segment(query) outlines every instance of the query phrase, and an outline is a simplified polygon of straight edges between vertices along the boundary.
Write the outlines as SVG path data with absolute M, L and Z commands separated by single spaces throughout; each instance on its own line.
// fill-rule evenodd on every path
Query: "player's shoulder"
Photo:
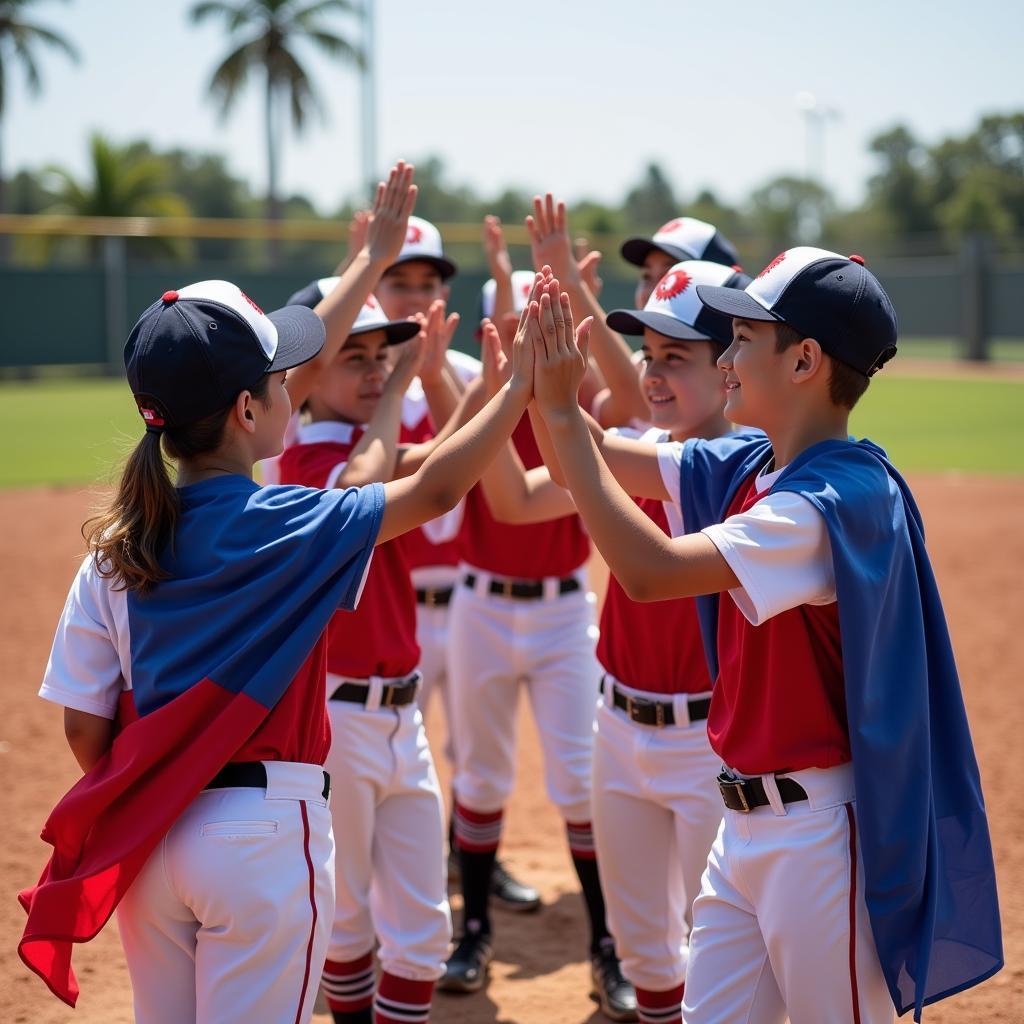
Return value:
M 649 427 L 641 428 L 628 425 L 608 428 L 604 431 L 607 436 L 618 437 L 649 443 L 666 443 L 672 440 L 668 432 L 656 427 Z

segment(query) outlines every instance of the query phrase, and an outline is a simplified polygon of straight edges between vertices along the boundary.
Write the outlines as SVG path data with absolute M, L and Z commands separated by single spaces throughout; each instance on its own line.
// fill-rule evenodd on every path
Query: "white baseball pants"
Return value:
M 892 1024 L 895 1011 L 882 975 L 863 896 L 863 872 L 857 844 L 852 765 L 828 769 L 809 769 L 788 774 L 806 790 L 810 799 L 783 805 L 771 775 L 762 777 L 773 804 L 746 813 L 727 810 L 709 857 L 701 892 L 696 901 L 682 1016 L 688 1024 L 781 1024 L 788 1017 L 791 1024 Z
M 380 942 L 379 957 L 384 970 L 396 976 L 417 981 L 435 980 L 443 973 L 451 932 L 444 855 L 444 809 L 419 707 L 415 703 L 398 708 L 380 708 L 378 688 L 376 703 L 327 702 L 333 738 L 326 766 L 332 777 L 331 809 L 337 842 L 336 900 L 328 953 L 330 960 L 351 961 L 373 949 L 376 937 Z M 328 693 L 341 681 L 328 674 Z
M 186 809 L 154 851 L 118 906 L 118 923 L 132 985 L 137 1024 L 215 1024 L 310 1021 L 327 950 L 333 902 L 334 847 L 321 767 L 315 765 L 266 761 L 268 788 L 204 789 Z
M 609 924 L 626 977 L 637 986 L 652 991 L 666 991 L 683 983 L 686 974 L 691 910 L 724 809 L 715 778 L 722 764 L 709 745 L 705 721 L 686 722 L 686 693 L 674 700 L 677 725 L 657 728 L 632 722 L 625 712 L 610 705 L 610 692 L 598 704 L 593 765 L 593 828 Z M 618 683 L 619 689 L 632 696 L 665 701 L 673 697 L 634 689 Z
M 594 620 L 595 599 L 585 588 L 561 596 L 551 587 L 552 595 L 534 600 L 520 600 L 486 593 L 491 574 L 468 567 L 477 579 L 473 590 L 460 583 L 452 599 L 449 624 L 449 673 L 456 740 L 455 794 L 460 804 L 485 814 L 505 807 L 514 783 L 517 702 L 521 685 L 525 683 L 542 747 L 546 791 L 567 822 L 590 821 L 590 785 L 594 710 L 593 689 L 599 670 L 595 654 L 597 630 Z

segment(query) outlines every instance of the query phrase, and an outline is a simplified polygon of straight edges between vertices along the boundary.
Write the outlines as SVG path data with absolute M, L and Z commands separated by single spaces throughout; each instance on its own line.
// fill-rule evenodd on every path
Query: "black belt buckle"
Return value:
M 720 774 L 717 779 L 724 802 L 727 808 L 749 814 L 752 808 L 747 796 L 746 787 L 746 780 L 734 778 Z
M 496 593 L 500 596 L 507 598 L 511 598 L 516 596 L 516 580 L 501 578 L 503 579 L 492 579 L 490 586 L 491 593 Z
M 665 714 L 664 707 L 661 702 L 643 698 L 634 697 L 628 694 L 623 694 L 626 701 L 626 711 L 629 718 L 633 721 L 640 724 L 651 724 L 648 713 L 653 709 L 655 719 L 654 724 L 658 727 L 665 727 Z
M 427 607 L 444 607 L 449 605 L 452 597 L 452 588 L 425 588 L 417 589 L 416 593 L 418 604 Z

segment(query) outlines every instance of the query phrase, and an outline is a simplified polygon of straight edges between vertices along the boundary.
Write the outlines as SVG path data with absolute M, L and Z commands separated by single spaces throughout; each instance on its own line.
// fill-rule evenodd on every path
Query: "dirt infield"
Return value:
M 24 917 L 14 898 L 17 889 L 36 880 L 47 853 L 37 834 L 49 809 L 78 776 L 61 734 L 61 710 L 35 697 L 57 618 L 82 547 L 77 530 L 89 501 L 80 491 L 0 492 L 0 550 L 5 578 L 0 663 L 7 666 L 0 713 L 0 807 L 9 832 L 0 852 L 0 1022 L 115 1024 L 132 1020 L 128 980 L 114 925 L 76 952 L 76 965 L 83 991 L 75 1013 L 58 1003 L 20 963 L 15 950 Z M 988 983 L 925 1012 L 929 1024 L 1024 1022 L 1024 810 L 1017 792 L 1024 767 L 1024 687 L 1020 684 L 1024 657 L 1024 534 L 1019 527 L 1024 506 L 1024 480 L 973 481 L 935 477 L 914 479 L 929 531 L 929 541 L 952 628 L 990 812 L 1000 883 L 1007 967 Z M 604 1020 L 589 999 L 582 909 L 558 817 L 544 798 L 536 734 L 524 715 L 520 744 L 520 767 L 503 849 L 515 871 L 541 889 L 546 905 L 539 914 L 523 918 L 496 912 L 496 960 L 489 989 L 472 997 L 437 996 L 433 1020 L 454 1024 L 580 1024 Z M 444 725 L 433 716 L 429 723 L 437 750 Z

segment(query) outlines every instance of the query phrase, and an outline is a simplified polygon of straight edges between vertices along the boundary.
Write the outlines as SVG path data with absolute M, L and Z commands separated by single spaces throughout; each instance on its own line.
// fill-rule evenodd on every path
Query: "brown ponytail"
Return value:
M 169 470 L 167 459 L 186 460 L 215 450 L 222 442 L 226 423 L 233 405 L 203 419 L 180 427 L 165 429 L 163 435 L 148 430 L 129 456 L 123 470 L 117 491 L 109 505 L 83 525 L 82 533 L 95 560 L 98 574 L 114 581 L 115 589 L 136 590 L 143 594 L 155 584 L 171 577 L 159 563 L 159 554 L 167 543 L 172 542 L 180 510 L 179 496 Z M 251 395 L 266 405 L 269 377 L 265 376 L 250 389 Z

